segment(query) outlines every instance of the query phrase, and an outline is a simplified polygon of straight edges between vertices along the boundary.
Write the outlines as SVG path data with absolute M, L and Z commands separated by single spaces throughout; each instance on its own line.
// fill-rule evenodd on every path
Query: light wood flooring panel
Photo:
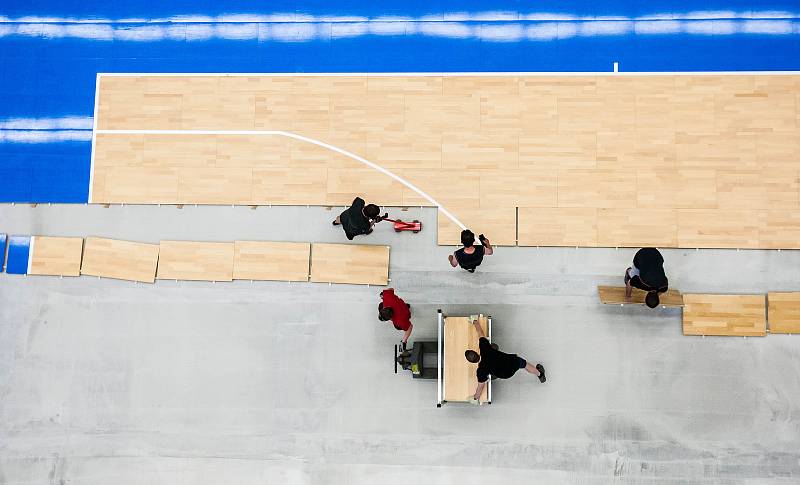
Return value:
M 251 202 L 256 205 L 326 205 L 327 201 L 325 195 L 327 191 L 328 175 L 328 169 L 309 168 L 301 170 L 288 170 L 284 168 L 253 169 L 252 175 L 253 185 Z
M 259 169 L 273 169 L 291 166 L 291 148 L 292 140 L 286 137 L 273 135 L 218 135 L 216 139 L 215 168 L 250 168 L 254 170 Z
M 602 131 L 597 133 L 597 168 L 608 169 L 629 169 L 674 168 L 677 154 L 675 143 L 675 133 L 667 131 L 663 132 L 631 130 L 619 132 L 608 132 Z
M 405 95 L 405 128 L 442 133 L 446 131 L 457 132 L 474 132 L 476 127 L 480 127 L 480 98 L 473 95 Z
M 518 221 L 519 241 L 519 246 L 575 246 L 594 247 L 598 246 L 598 209 L 594 208 L 520 208 Z
M 217 136 L 181 135 L 145 135 L 142 162 L 144 166 L 156 168 L 173 168 L 206 169 L 215 167 L 217 158 Z
M 756 154 L 758 165 L 763 168 L 797 169 L 800 158 L 800 135 L 798 130 L 790 132 L 764 132 L 756 134 Z
M 463 224 L 477 235 L 483 233 L 493 245 L 506 246 L 514 246 L 516 242 L 516 209 L 509 207 L 500 207 L 488 209 L 459 209 L 455 214 Z M 438 245 L 460 245 L 460 239 L 461 229 L 439 211 L 438 216 Z
M 333 244 L 314 243 L 311 250 L 311 281 L 318 282 L 358 284 L 387 285 L 389 276 L 389 260 L 390 250 L 389 246 L 371 245 Z
M 705 294 L 684 294 L 683 325 L 683 335 L 753 336 L 766 336 L 766 312 L 765 295 L 727 295 Z
M 453 132 L 447 132 L 442 135 L 442 167 L 449 171 L 460 171 L 487 170 L 502 171 L 518 168 L 518 136 L 514 133 L 468 134 Z
M 448 172 L 441 170 L 401 170 L 398 174 L 422 191 L 435 198 L 438 202 L 449 210 L 458 212 L 462 209 L 478 209 L 480 205 L 480 177 L 478 173 L 473 171 L 460 171 Z M 431 206 L 432 204 L 413 190 L 404 186 L 402 204 L 406 206 Z
M 678 209 L 678 241 L 679 247 L 688 248 L 758 248 L 760 240 L 760 228 L 763 223 L 764 211 L 699 209 Z
M 442 169 L 442 134 L 434 133 L 413 130 L 394 132 L 367 133 L 366 154 L 365 158 L 370 161 L 390 170 L 403 169 Z
M 309 277 L 311 244 L 307 243 L 277 242 L 234 241 L 234 252 L 233 279 L 242 280 L 304 281 L 308 281 Z
M 355 196 L 360 196 L 368 203 L 374 203 L 380 206 L 402 205 L 404 185 L 371 168 L 361 168 L 359 169 L 329 169 L 327 184 L 327 205 L 350 205 Z
M 187 241 L 161 241 L 157 279 L 208 281 L 232 281 L 233 277 L 234 255 L 234 243 L 197 242 Z
M 92 237 L 87 237 L 84 244 L 81 274 L 109 278 L 150 283 L 154 283 L 156 275 L 156 270 L 159 259 L 159 245 Z
M 178 179 L 178 203 L 215 204 L 250 204 L 253 199 L 252 193 L 253 189 L 253 170 L 248 168 L 203 168 L 201 169 L 180 169 Z
M 112 168 L 123 167 L 139 167 L 143 166 L 144 143 L 144 135 L 130 135 L 108 134 L 100 133 L 96 135 L 96 144 L 94 153 L 95 163 L 96 167 Z
M 554 169 L 565 168 L 594 168 L 597 164 L 596 158 L 597 154 L 597 136 L 595 132 L 585 132 L 559 133 L 523 133 L 519 135 L 519 168 L 550 168 Z
M 678 236 L 677 212 L 673 209 L 598 209 L 598 246 L 605 247 L 677 247 Z
M 444 400 L 450 402 L 466 402 L 470 401 L 476 390 L 478 384 L 477 377 L 477 370 L 478 364 L 474 364 L 467 361 L 464 354 L 466 350 L 472 350 L 479 351 L 479 334 L 467 317 L 448 316 L 444 318 L 443 330 L 445 359 L 444 364 Z M 479 318 L 479 323 L 484 333 L 488 337 L 488 320 L 482 314 Z M 480 401 L 485 402 L 488 398 L 488 386 L 483 390 Z
M 557 171 L 553 169 L 526 169 L 524 170 L 485 171 L 480 172 L 480 207 L 484 209 L 515 207 L 557 207 Z
M 769 331 L 774 334 L 779 333 L 796 334 L 800 333 L 800 292 L 769 292 L 767 297 L 768 299 L 768 313 Z
M 735 170 L 717 170 L 717 200 L 719 209 L 776 209 L 797 210 L 800 197 L 800 191 L 798 191 L 798 169 L 772 169 L 768 170 L 747 171 Z
M 70 276 L 79 276 L 83 249 L 83 238 L 39 236 L 31 236 L 31 264 L 28 274 L 37 275 Z
M 674 208 L 697 209 L 704 208 L 713 209 L 717 208 L 717 171 L 708 169 L 644 169 L 636 171 L 637 181 L 637 207 L 644 209 L 653 209 Z
M 381 135 L 390 134 L 403 134 L 405 121 L 404 114 L 405 109 L 404 96 L 396 94 L 347 94 L 330 96 L 330 128 L 338 131 L 364 133 Z M 364 123 L 364 120 L 370 120 L 370 123 Z
M 755 170 L 759 168 L 756 155 L 756 135 L 749 133 L 708 133 L 702 134 L 677 132 L 676 137 L 676 151 L 677 155 L 676 168 L 692 168 L 727 169 L 734 168 L 742 170 Z
M 178 170 L 168 168 L 129 168 L 125 167 L 106 171 L 105 177 L 101 180 L 96 177 L 94 183 L 101 186 L 104 197 L 100 198 L 101 192 L 93 193 L 93 203 L 115 203 L 144 204 L 175 203 L 178 199 Z
M 800 211 L 792 210 L 794 211 L 777 210 L 779 211 L 767 211 L 762 214 L 761 223 L 759 227 L 759 247 L 769 249 L 800 249 Z
M 279 96 L 270 96 L 256 95 L 255 100 L 255 129 L 291 131 L 301 133 L 328 131 L 331 127 L 330 118 L 330 96 L 316 93 L 302 96 L 283 95 Z
M 616 170 L 558 170 L 558 207 L 565 207 L 625 208 L 633 206 L 637 198 L 636 173 L 628 171 Z
M 636 288 L 633 288 L 630 300 L 625 297 L 626 288 L 623 286 L 619 287 L 611 286 L 598 286 L 598 292 L 600 300 L 603 304 L 620 304 L 618 305 L 630 304 L 645 305 L 646 292 Z M 680 292 L 676 290 L 670 290 L 659 295 L 660 305 L 666 307 L 684 307 L 683 298 Z

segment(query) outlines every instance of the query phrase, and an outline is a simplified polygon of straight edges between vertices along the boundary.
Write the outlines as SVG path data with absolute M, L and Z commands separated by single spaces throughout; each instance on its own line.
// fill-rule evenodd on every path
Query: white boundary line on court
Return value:
M 98 77 L 190 77 L 250 77 L 254 76 L 263 77 L 461 77 L 466 76 L 475 77 L 524 76 L 564 77 L 581 76 L 691 76 L 748 75 L 800 75 L 800 71 L 684 71 L 674 72 L 666 71 L 630 72 L 622 71 L 582 72 L 554 71 L 552 72 L 394 72 L 372 73 L 367 72 L 353 73 L 308 73 L 304 72 L 286 73 L 271 73 L 267 72 L 257 73 L 98 73 Z
M 428 201 L 463 230 L 467 228 L 457 218 L 428 194 L 409 182 L 390 171 L 353 153 L 330 144 L 295 133 L 273 130 L 260 131 L 256 130 L 107 130 L 94 130 L 94 133 L 105 134 L 136 135 L 192 135 L 211 136 L 215 135 L 270 136 L 282 136 L 302 141 L 322 147 L 338 153 L 360 162 L 384 174 L 406 186 Z
M 101 75 L 99 72 L 96 76 L 96 83 L 94 104 L 94 108 L 91 143 L 90 168 L 90 175 L 88 195 L 88 203 L 92 203 L 93 191 L 94 167 L 95 153 L 97 126 L 98 118 L 99 96 L 100 79 Z
M 31 274 L 33 256 L 36 236 L 32 236 L 30 237 L 29 248 L 29 252 L 28 257 L 26 274 Z

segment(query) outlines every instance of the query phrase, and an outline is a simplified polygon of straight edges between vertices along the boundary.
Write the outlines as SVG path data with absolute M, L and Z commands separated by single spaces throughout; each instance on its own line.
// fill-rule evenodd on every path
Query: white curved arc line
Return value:
M 360 162 L 386 175 L 407 187 L 428 201 L 463 230 L 467 227 L 449 211 L 431 196 L 414 185 L 390 171 L 358 155 L 330 144 L 311 138 L 291 132 L 269 130 L 265 131 L 251 130 L 117 130 L 101 129 L 96 131 L 97 134 L 163 135 L 276 135 L 295 139 L 309 143 L 328 149 Z

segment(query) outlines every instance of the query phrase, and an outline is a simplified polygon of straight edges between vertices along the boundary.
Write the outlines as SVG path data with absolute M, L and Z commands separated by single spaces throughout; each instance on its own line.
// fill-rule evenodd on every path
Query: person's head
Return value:
M 473 350 L 466 350 L 465 353 L 466 360 L 472 363 L 479 363 L 480 359 L 480 354 Z
M 368 204 L 363 208 L 363 213 L 367 218 L 371 219 L 375 219 L 379 216 L 380 212 L 380 207 L 374 204 Z
M 466 229 L 461 232 L 461 242 L 465 247 L 469 247 L 474 245 L 475 240 L 475 236 L 473 232 L 467 229 Z
M 659 305 L 660 301 L 657 291 L 651 291 L 647 293 L 645 299 L 645 303 L 650 309 L 655 308 Z
M 378 316 L 379 320 L 383 321 L 387 321 L 391 319 L 393 315 L 393 310 L 391 307 L 387 307 L 383 306 L 383 303 L 379 303 L 379 312 Z

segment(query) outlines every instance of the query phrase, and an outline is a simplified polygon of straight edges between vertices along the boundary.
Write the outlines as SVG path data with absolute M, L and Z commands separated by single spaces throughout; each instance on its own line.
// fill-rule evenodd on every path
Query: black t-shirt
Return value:
M 461 248 L 455 252 L 456 259 L 460 266 L 465 269 L 474 269 L 481 264 L 485 253 L 485 247 L 482 245 L 474 245 L 475 250 L 472 254 L 468 254 L 463 250 L 466 248 Z
M 350 207 L 340 214 L 340 221 L 348 239 L 352 240 L 357 235 L 368 234 L 370 227 L 371 229 L 370 220 L 362 213 L 365 206 L 365 201 L 359 197 L 356 197 Z
M 631 286 L 647 291 L 655 291 L 662 293 L 668 291 L 668 280 L 665 275 L 663 268 L 664 259 L 660 253 L 656 248 L 642 248 L 636 254 L 633 261 L 634 266 L 638 269 L 640 274 L 631 278 L 630 281 Z
M 495 377 L 505 379 L 512 377 L 520 367 L 520 362 L 519 357 L 515 354 L 507 354 L 493 348 L 487 338 L 481 337 L 479 340 L 479 351 L 481 359 L 477 369 L 477 376 L 478 382 L 486 382 L 490 374 Z

